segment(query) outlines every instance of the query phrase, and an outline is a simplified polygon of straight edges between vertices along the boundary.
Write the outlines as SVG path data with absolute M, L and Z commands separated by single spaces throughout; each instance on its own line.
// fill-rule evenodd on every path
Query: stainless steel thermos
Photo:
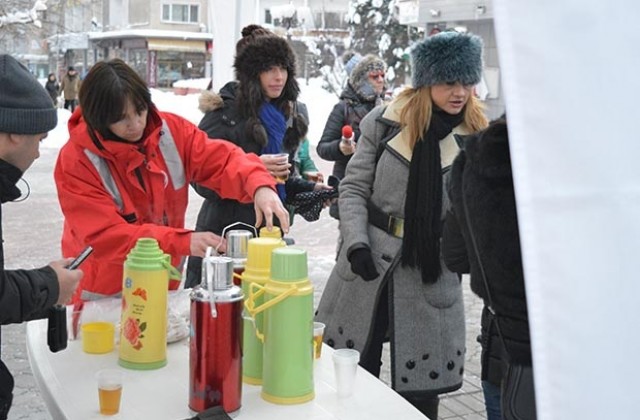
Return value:
M 234 262 L 232 258 L 219 256 L 212 256 L 210 247 L 202 265 L 202 282 L 192 290 L 190 297 L 191 301 L 190 322 L 191 320 L 190 356 L 189 406 L 191 410 L 199 412 L 215 406 L 220 406 L 228 413 L 237 411 L 241 405 L 242 373 L 242 359 L 241 344 L 243 332 L 242 327 L 243 293 L 241 288 L 233 284 Z

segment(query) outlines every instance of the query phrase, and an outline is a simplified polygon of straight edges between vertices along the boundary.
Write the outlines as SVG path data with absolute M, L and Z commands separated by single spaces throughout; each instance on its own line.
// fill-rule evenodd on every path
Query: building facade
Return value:
M 207 24 L 209 11 L 207 0 L 104 0 L 102 9 L 104 18 L 102 25 L 103 31 L 89 33 L 89 46 L 93 61 L 115 58 L 121 58 L 134 68 L 150 87 L 170 88 L 174 82 L 181 79 L 209 77 L 213 36 L 208 29 Z

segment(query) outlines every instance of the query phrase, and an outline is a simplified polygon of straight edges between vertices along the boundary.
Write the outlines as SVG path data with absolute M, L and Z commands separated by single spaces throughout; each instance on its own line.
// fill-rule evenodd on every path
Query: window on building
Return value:
M 199 5 L 175 3 L 166 3 L 162 5 L 162 20 L 166 22 L 193 23 L 198 23 L 199 15 Z
M 271 10 L 269 9 L 265 9 L 265 23 L 267 24 L 271 24 L 273 23 L 272 20 Z

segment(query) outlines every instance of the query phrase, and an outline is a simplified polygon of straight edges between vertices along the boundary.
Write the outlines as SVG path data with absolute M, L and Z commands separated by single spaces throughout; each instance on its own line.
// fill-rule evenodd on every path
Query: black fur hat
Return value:
M 282 110 L 294 130 L 288 130 L 284 140 L 285 150 L 295 150 L 299 142 L 307 133 L 308 124 L 304 118 L 297 114 L 295 104 L 300 91 L 296 78 L 296 61 L 294 52 L 286 40 L 277 36 L 259 36 L 247 44 L 237 53 L 234 63 L 236 78 L 239 83 L 236 98 L 239 111 L 243 117 L 247 118 L 247 136 L 254 139 L 259 144 L 266 145 L 267 137 L 263 127 L 259 120 L 259 111 L 266 98 L 263 92 L 260 81 L 260 74 L 275 66 L 281 66 L 287 70 L 287 79 L 280 98 L 270 101 Z
M 483 45 L 482 41 L 478 36 L 451 31 L 439 33 L 429 37 L 414 47 L 411 53 L 412 58 L 413 88 L 451 82 L 459 82 L 465 85 L 474 85 L 480 82 L 482 74 L 482 51 Z
M 236 56 L 234 64 L 237 79 L 240 83 L 240 89 L 238 97 L 242 109 L 247 107 L 251 110 L 250 115 L 255 117 L 259 108 L 265 100 L 260 83 L 259 75 L 274 66 L 281 66 L 287 70 L 288 76 L 282 94 L 275 102 L 280 103 L 287 101 L 295 101 L 299 94 L 300 90 L 296 80 L 296 62 L 295 55 L 289 44 L 285 39 L 275 36 L 261 36 L 245 46 Z

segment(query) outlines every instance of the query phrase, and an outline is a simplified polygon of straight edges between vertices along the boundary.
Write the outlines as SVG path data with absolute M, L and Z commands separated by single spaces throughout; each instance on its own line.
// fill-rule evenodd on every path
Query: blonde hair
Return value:
M 406 131 L 412 151 L 418 140 L 422 138 L 424 133 L 428 130 L 431 118 L 433 105 L 430 86 L 423 86 L 418 88 L 408 88 L 402 91 L 398 96 L 396 100 L 401 101 L 406 101 L 400 112 L 400 124 Z M 464 119 L 463 123 L 471 130 L 475 132 L 488 127 L 488 121 L 484 113 L 484 107 L 478 99 L 472 94 L 469 99 L 466 105 Z

